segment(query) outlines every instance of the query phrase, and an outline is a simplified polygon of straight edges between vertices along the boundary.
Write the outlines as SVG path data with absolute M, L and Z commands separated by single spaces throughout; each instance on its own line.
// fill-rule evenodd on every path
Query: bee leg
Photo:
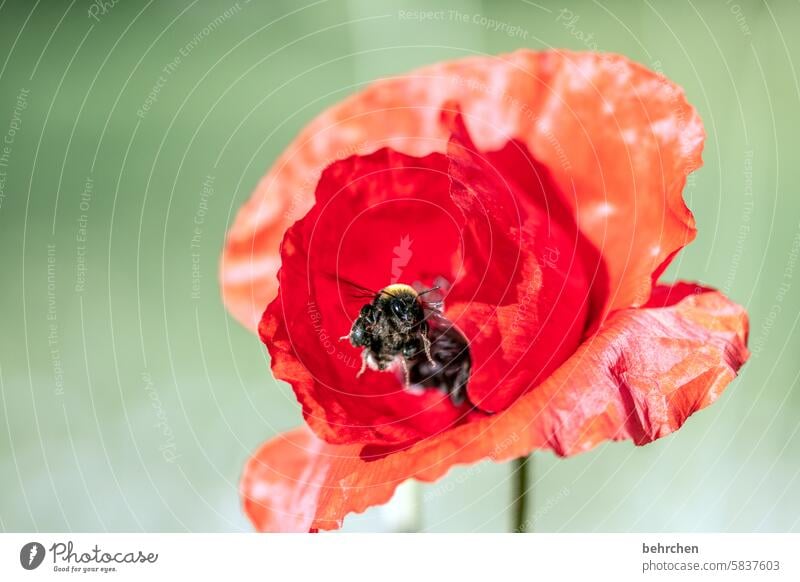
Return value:
M 436 363 L 433 359 L 431 353 L 431 343 L 429 339 L 426 334 L 421 334 L 422 341 L 425 354 L 429 363 L 435 367 Z
M 470 370 L 470 366 L 466 364 L 462 364 L 454 380 L 454 384 L 450 396 L 452 403 L 456 406 L 460 406 L 467 398 L 467 386 Z
M 363 349 L 362 354 L 362 363 L 360 369 L 356 375 L 356 379 L 362 376 L 365 371 L 367 367 L 367 351 Z
M 339 338 L 339 341 L 346 341 L 351 340 L 352 336 L 353 336 L 353 332 L 356 326 L 356 324 L 358 320 L 355 320 L 352 325 L 348 333 L 349 334 L 344 335 Z
M 400 363 L 404 373 L 404 384 L 406 389 L 410 389 L 410 375 L 407 362 L 406 362 L 405 358 L 401 356 L 400 358 Z

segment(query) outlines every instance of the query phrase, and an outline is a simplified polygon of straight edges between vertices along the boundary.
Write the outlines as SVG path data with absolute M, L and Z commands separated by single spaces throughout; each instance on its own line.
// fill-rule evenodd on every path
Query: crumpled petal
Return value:
M 383 452 L 371 446 L 335 445 L 321 441 L 306 428 L 297 429 L 266 443 L 248 463 L 241 483 L 245 511 L 257 529 L 273 531 L 339 528 L 345 515 L 388 501 L 397 485 L 410 477 L 427 482 L 440 478 L 453 466 L 489 458 L 500 461 L 523 456 L 535 449 L 550 449 L 563 457 L 585 451 L 606 440 L 631 439 L 639 446 L 672 433 L 694 412 L 715 401 L 749 355 L 746 346 L 748 327 L 746 311 L 717 292 L 688 282 L 656 287 L 646 308 L 619 310 L 539 387 L 523 396 L 505 411 L 453 429 L 400 450 Z
M 704 131 L 696 111 L 686 102 L 682 89 L 661 76 L 621 56 L 609 54 L 522 50 L 497 57 L 477 57 L 435 64 L 401 76 L 381 80 L 322 113 L 306 127 L 278 159 L 239 214 L 229 234 L 221 265 L 223 299 L 234 317 L 255 330 L 265 305 L 277 294 L 278 246 L 288 226 L 305 214 L 314 202 L 314 185 L 323 169 L 334 161 L 355 154 L 365 155 L 384 147 L 418 157 L 446 150 L 447 130 L 438 120 L 443 103 L 457 101 L 480 151 L 494 151 L 515 138 L 552 172 L 552 179 L 565 194 L 582 232 L 601 252 L 608 273 L 607 290 L 600 310 L 603 315 L 614 309 L 643 304 L 650 295 L 654 273 L 660 273 L 673 255 L 695 236 L 694 219 L 680 196 L 688 173 L 700 166 Z
M 288 230 L 282 248 L 283 263 L 279 273 L 281 294 L 267 307 L 258 331 L 269 349 L 274 377 L 290 382 L 303 409 L 304 418 L 319 436 L 331 442 L 402 443 L 431 436 L 473 416 L 468 411 L 453 407 L 446 393 L 431 389 L 417 395 L 404 388 L 399 370 L 375 371 L 368 369 L 359 377 L 362 350 L 339 338 L 347 335 L 363 304 L 370 302 L 376 292 L 392 282 L 416 283 L 431 287 L 439 276 L 452 281 L 461 268 L 454 259 L 459 255 L 461 214 L 450 198 L 447 158 L 439 153 L 418 159 L 385 149 L 368 156 L 354 156 L 331 165 L 320 180 L 315 207 Z M 366 298 L 361 288 L 371 290 Z
M 258 531 L 288 532 L 309 531 L 315 519 L 320 493 L 324 486 L 329 464 L 336 461 L 325 452 L 331 446 L 316 437 L 308 428 L 304 426 L 281 435 L 262 445 L 257 454 L 249 459 L 245 466 L 240 485 L 244 511 Z
M 391 282 L 417 283 L 429 288 L 442 280 L 455 282 L 444 297 L 445 315 L 467 338 L 472 365 L 468 387 L 470 402 L 483 412 L 498 412 L 543 380 L 576 349 L 587 326 L 590 287 L 574 222 L 563 227 L 546 209 L 562 201 L 560 192 L 521 188 L 516 179 L 506 179 L 490 162 L 501 160 L 506 148 L 487 156 L 476 150 L 457 108 L 443 110 L 442 121 L 452 132 L 446 158 L 439 153 L 416 159 L 386 148 L 368 156 L 354 156 L 331 165 L 319 180 L 314 208 L 288 230 L 283 243 L 279 296 L 267 307 L 259 330 L 270 350 L 274 375 L 291 383 L 312 429 L 328 442 L 390 444 L 414 442 L 476 417 L 451 405 L 446 394 L 433 390 L 415 395 L 404 389 L 401 376 L 371 371 L 357 376 L 361 350 L 334 339 L 346 335 L 361 306 L 373 297 L 345 301 L 353 283 L 371 295 Z
M 446 299 L 446 315 L 468 338 L 472 364 L 468 392 L 471 401 L 483 411 L 494 412 L 504 409 L 522 394 L 542 381 L 576 349 L 585 330 L 590 296 L 590 286 L 573 223 L 562 224 L 546 210 L 557 201 L 561 204 L 561 192 L 542 190 L 544 185 L 529 184 L 526 190 L 512 178 L 508 178 L 491 162 L 500 160 L 507 147 L 489 157 L 477 151 L 457 109 L 444 110 L 443 114 L 452 134 L 448 151 L 451 196 L 464 214 L 463 239 L 463 270 Z M 521 174 L 518 169 L 511 177 Z

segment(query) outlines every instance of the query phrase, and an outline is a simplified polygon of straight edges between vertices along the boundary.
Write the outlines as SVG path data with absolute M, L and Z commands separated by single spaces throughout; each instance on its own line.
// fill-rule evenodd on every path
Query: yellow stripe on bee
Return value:
M 418 295 L 417 291 L 412 287 L 408 285 L 400 283 L 396 283 L 388 286 L 381 290 L 381 293 L 394 296 L 401 294 L 410 294 L 415 297 L 419 296 Z

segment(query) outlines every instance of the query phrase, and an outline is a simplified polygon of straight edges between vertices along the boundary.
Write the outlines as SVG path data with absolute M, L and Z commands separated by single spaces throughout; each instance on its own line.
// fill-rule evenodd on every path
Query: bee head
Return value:
M 422 307 L 418 293 L 411 286 L 403 284 L 392 284 L 381 290 L 378 297 L 378 301 L 382 304 L 384 312 L 389 316 L 404 324 L 411 325 L 418 323 L 424 316 Z

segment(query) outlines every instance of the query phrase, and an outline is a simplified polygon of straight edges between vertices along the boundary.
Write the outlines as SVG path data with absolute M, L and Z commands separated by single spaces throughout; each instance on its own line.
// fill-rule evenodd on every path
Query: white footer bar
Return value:
M 260 580 L 324 580 L 328 582 L 383 582 L 462 581 L 479 580 L 483 582 L 576 580 L 586 576 L 594 580 L 702 580 L 771 581 L 800 580 L 800 534 L 340 534 L 334 535 L 218 534 L 0 534 L 0 580 L 180 580 L 217 578 L 233 581 Z

